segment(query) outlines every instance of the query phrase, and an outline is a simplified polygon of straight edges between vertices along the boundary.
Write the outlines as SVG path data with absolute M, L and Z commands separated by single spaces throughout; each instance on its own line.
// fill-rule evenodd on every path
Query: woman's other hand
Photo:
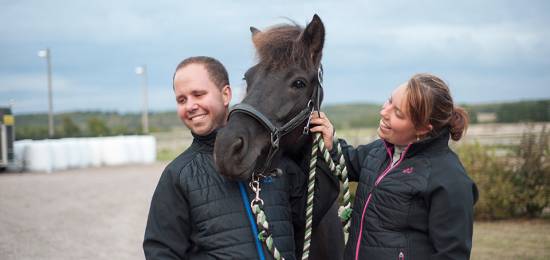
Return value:
M 333 126 L 326 115 L 322 112 L 320 112 L 320 116 L 319 118 L 319 113 L 317 111 L 313 111 L 312 114 L 311 121 L 312 127 L 309 129 L 313 132 L 317 132 L 322 134 L 322 137 L 325 144 L 325 147 L 330 151 L 332 150 L 333 146 L 334 128 Z

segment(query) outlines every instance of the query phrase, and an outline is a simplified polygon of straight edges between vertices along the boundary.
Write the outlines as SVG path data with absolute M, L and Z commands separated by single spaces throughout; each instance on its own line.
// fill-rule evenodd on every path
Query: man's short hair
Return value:
M 221 90 L 225 85 L 229 85 L 228 73 L 222 63 L 215 59 L 211 57 L 205 56 L 196 56 L 194 57 L 190 57 L 185 59 L 178 64 L 174 73 L 173 80 L 174 80 L 176 72 L 180 69 L 188 65 L 193 64 L 200 64 L 204 66 L 209 75 L 210 80 Z

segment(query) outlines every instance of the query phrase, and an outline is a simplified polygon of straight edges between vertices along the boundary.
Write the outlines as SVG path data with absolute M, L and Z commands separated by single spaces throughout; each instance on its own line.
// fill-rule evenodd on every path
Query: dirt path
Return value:
M 158 163 L 151 165 L 141 165 L 73 170 L 48 174 L 42 173 L 0 174 L 0 260 L 47 259 L 144 259 L 141 245 L 151 197 L 161 172 L 165 164 Z

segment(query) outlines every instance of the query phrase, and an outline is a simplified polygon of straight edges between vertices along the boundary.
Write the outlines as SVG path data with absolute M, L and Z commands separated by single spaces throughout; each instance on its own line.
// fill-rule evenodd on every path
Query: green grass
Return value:
M 471 259 L 475 260 L 496 259 L 550 259 L 550 220 L 546 219 L 540 219 L 536 220 L 518 220 L 508 221 L 476 222 L 474 225 L 474 239 Z
M 169 162 L 176 158 L 181 152 L 178 152 L 174 150 L 168 149 L 162 149 L 157 151 L 157 160 L 163 162 Z

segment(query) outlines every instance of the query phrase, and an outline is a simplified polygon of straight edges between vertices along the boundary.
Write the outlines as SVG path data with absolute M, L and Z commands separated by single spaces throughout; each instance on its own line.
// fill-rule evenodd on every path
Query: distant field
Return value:
M 122 113 L 111 111 L 73 111 L 75 112 L 57 113 L 54 117 L 55 133 L 58 138 L 67 137 L 124 135 L 141 133 L 141 112 L 127 113 Z M 528 100 L 513 102 L 477 104 L 461 104 L 468 112 L 472 123 L 486 122 L 510 123 L 525 122 L 550 122 L 550 98 L 541 100 Z M 381 104 L 371 103 L 349 103 L 345 104 L 328 104 L 321 109 L 330 117 L 332 122 L 338 129 L 374 127 L 378 125 Z M 44 139 L 48 137 L 48 117 L 47 113 L 25 114 L 16 114 L 16 140 L 31 139 Z M 149 113 L 149 128 L 151 132 L 168 131 L 173 128 L 180 128 L 182 125 L 175 110 L 153 112 Z
M 192 142 L 192 136 L 189 131 L 183 126 L 178 128 L 174 128 L 170 131 L 164 132 L 156 132 L 151 135 L 155 136 L 157 144 L 157 160 L 162 161 L 169 161 L 176 157 L 180 153 L 184 151 Z
M 453 142 L 453 145 L 459 145 L 466 142 L 477 142 L 486 145 L 513 145 L 518 144 L 523 134 L 528 133 L 540 133 L 544 127 L 546 132 L 550 132 L 550 122 L 546 122 L 544 123 L 504 123 L 476 124 L 470 125 L 463 139 L 458 142 Z M 359 129 L 337 129 L 336 135 L 345 139 L 350 143 L 355 145 L 368 143 L 378 138 L 376 132 L 376 128 L 363 128 Z
M 544 127 L 548 133 L 550 130 L 550 122 L 545 123 L 532 123 L 528 124 L 520 123 L 505 123 L 475 124 L 470 126 L 467 131 L 465 138 L 459 142 L 453 142 L 452 145 L 459 145 L 466 142 L 477 142 L 481 144 L 492 145 L 513 145 L 518 144 L 521 138 L 524 133 L 540 132 Z M 192 137 L 188 130 L 183 127 L 174 128 L 170 131 L 153 133 L 157 140 L 158 159 L 162 161 L 168 161 L 172 159 L 188 147 L 192 141 Z M 337 129 L 336 136 L 343 138 L 351 144 L 355 145 L 369 143 L 377 138 L 376 128 L 350 128 L 348 129 Z

